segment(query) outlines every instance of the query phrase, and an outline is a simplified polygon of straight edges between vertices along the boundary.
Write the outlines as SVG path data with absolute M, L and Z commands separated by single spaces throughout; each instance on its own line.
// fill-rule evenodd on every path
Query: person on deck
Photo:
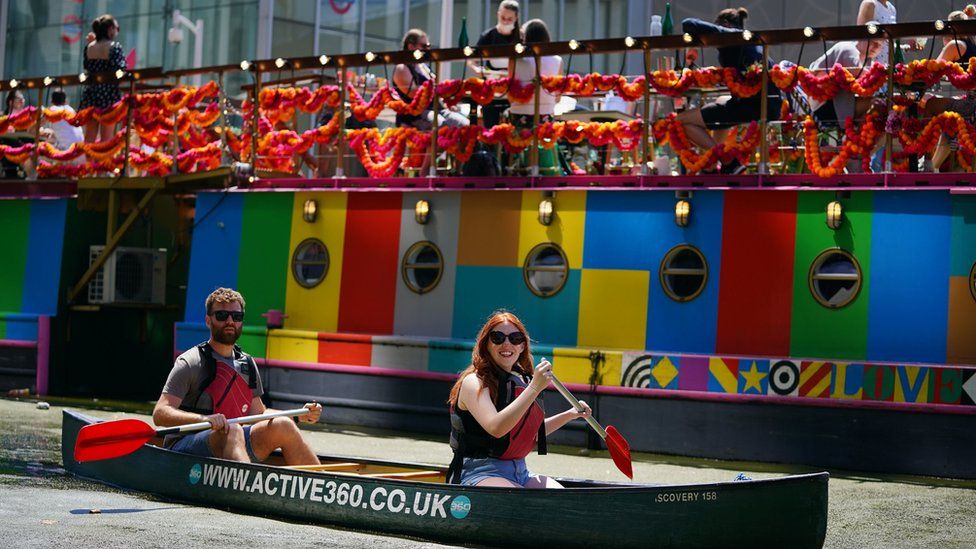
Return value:
M 229 288 L 218 288 L 206 298 L 206 324 L 212 334 L 208 341 L 186 351 L 177 358 L 153 412 L 155 425 L 167 427 L 207 421 L 213 429 L 185 435 L 169 435 L 163 445 L 175 451 L 208 457 L 215 457 L 244 462 L 264 461 L 275 449 L 280 448 L 288 465 L 308 465 L 319 464 L 318 458 L 303 439 L 297 425 L 288 418 L 276 418 L 249 425 L 229 424 L 227 420 L 242 416 L 262 414 L 268 411 L 262 402 L 263 386 L 254 359 L 235 344 L 241 334 L 244 317 L 245 303 L 241 294 Z M 316 423 L 323 409 L 319 403 L 307 403 L 308 413 L 297 418 L 300 422 Z
M 823 55 L 810 64 L 809 69 L 813 74 L 820 76 L 828 72 L 837 64 L 848 70 L 856 78 L 860 76 L 866 60 L 873 59 L 879 52 L 885 40 L 842 41 L 835 44 Z M 825 101 L 820 101 L 813 98 L 809 99 L 813 117 L 822 125 L 843 127 L 847 118 L 859 119 L 867 112 L 874 100 L 870 97 L 857 97 L 851 92 L 843 90 L 837 92 L 833 98 Z
M 963 96 L 951 97 L 923 96 L 920 105 L 926 116 L 931 118 L 948 111 L 957 113 L 971 123 L 976 121 L 976 91 L 968 90 Z M 965 70 L 969 69 L 970 60 L 976 56 L 976 43 L 971 36 L 944 36 L 943 41 L 944 46 L 937 59 L 957 63 Z M 945 135 L 941 135 L 931 156 L 931 166 L 936 171 L 941 171 L 941 167 L 952 151 Z M 951 12 L 948 16 L 948 21 L 959 21 L 971 19 L 966 12 L 976 12 L 976 6 L 967 5 L 966 10 Z
M 562 488 L 556 480 L 528 472 L 524 459 L 538 442 L 539 454 L 546 453 L 545 437 L 575 419 L 591 416 L 591 408 L 582 401 L 583 411 L 579 412 L 574 408 L 547 418 L 539 397 L 551 378 L 552 365 L 544 358 L 534 368 L 528 335 L 522 322 L 512 313 L 500 311 L 493 314 L 480 330 L 472 354 L 472 364 L 461 373 L 450 393 L 451 443 L 454 454 L 448 473 L 447 482 L 465 485 L 538 488 Z
M 115 40 L 120 31 L 119 24 L 113 16 L 106 14 L 95 19 L 91 25 L 96 39 L 83 49 L 83 65 L 86 72 L 92 74 L 126 69 L 126 62 L 121 43 Z M 94 107 L 98 109 L 107 109 L 123 98 L 117 81 L 98 83 L 92 78 L 86 83 L 83 91 L 79 109 Z M 84 125 L 85 142 L 106 141 L 111 140 L 115 133 L 115 124 L 101 124 L 93 118 Z
M 514 44 L 518 42 L 520 37 L 519 20 L 519 3 L 514 0 L 502 0 L 497 11 L 497 24 L 482 33 L 475 46 L 489 46 Z M 508 67 L 508 59 L 495 59 L 475 60 L 468 60 L 468 66 L 477 74 L 483 78 L 503 77 Z M 499 98 L 482 107 L 483 126 L 490 128 L 500 123 L 502 114 L 509 108 L 510 104 L 505 98 Z
M 696 145 L 704 149 L 712 149 L 718 142 L 707 130 L 712 129 L 724 130 L 740 124 L 746 124 L 761 117 L 761 91 L 750 97 L 723 96 L 698 108 L 685 110 L 676 117 L 683 124 L 687 137 Z M 712 33 L 742 33 L 749 13 L 744 7 L 723 9 L 719 12 L 714 24 L 695 18 L 689 18 L 682 21 L 683 32 L 695 36 Z M 756 45 L 718 47 L 718 58 L 721 67 L 732 67 L 744 72 L 754 64 L 761 63 L 763 59 L 762 48 Z M 766 90 L 768 98 L 768 121 L 778 120 L 782 101 L 779 91 L 771 79 Z M 721 172 L 731 174 L 740 173 L 745 169 L 737 160 L 722 165 Z

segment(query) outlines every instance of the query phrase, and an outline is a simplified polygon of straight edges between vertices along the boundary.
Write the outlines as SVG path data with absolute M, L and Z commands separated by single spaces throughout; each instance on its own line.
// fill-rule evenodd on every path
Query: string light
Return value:
M 319 61 L 321 65 L 325 65 L 329 62 L 330 58 L 326 55 L 324 54 L 319 57 Z
M 371 63 L 375 60 L 376 56 L 373 52 L 369 51 L 371 52 L 366 52 L 365 56 L 364 56 L 367 62 L 367 63 Z M 417 50 L 415 51 L 419 51 L 421 50 Z M 416 58 L 416 53 L 415 56 Z
M 463 51 L 464 55 L 468 57 L 472 56 L 474 54 L 474 50 L 473 48 L 469 46 L 464 46 Z
M 84 82 L 87 80 L 88 76 L 86 72 L 84 72 L 79 74 L 79 82 Z
M 742 38 L 747 41 L 750 41 L 753 37 L 753 33 L 749 30 L 747 29 L 742 31 Z
M 121 79 L 125 76 L 125 72 L 123 69 L 119 69 L 114 72 L 117 79 Z
M 525 51 L 525 46 L 521 43 L 517 43 L 514 47 L 516 53 L 521 54 Z
M 682 37 L 683 41 L 686 43 L 691 43 L 693 40 L 693 36 L 688 33 L 684 33 Z
M 812 27 L 808 26 L 803 29 L 803 33 L 805 37 L 810 38 L 814 37 L 815 31 Z
M 280 57 L 276 59 L 275 59 L 274 63 L 276 67 L 280 69 L 281 68 L 285 65 L 287 61 Z
M 569 41 L 568 45 L 570 49 L 574 51 L 578 49 L 579 47 L 579 43 L 577 40 L 573 39 Z
M 941 31 L 944 30 L 945 26 L 945 22 L 943 20 L 939 19 L 934 22 L 934 26 L 937 31 Z
M 244 60 L 240 62 L 240 67 L 242 71 L 248 71 L 251 66 L 250 62 L 246 60 Z
M 50 86 L 54 81 L 53 77 L 47 76 L 43 78 L 43 84 L 46 86 Z
M 15 79 L 11 79 L 9 84 L 11 88 L 15 88 L 18 87 L 19 83 L 19 81 Z
M 874 23 L 868 23 L 867 25 L 867 29 L 868 33 L 872 35 L 877 34 L 878 30 L 878 26 Z
M 636 40 L 632 37 L 631 36 L 627 36 L 624 41 L 626 46 L 631 49 L 636 44 Z

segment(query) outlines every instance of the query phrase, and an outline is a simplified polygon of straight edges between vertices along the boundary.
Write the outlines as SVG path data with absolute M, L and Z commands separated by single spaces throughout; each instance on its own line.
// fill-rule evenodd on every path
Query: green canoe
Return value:
M 95 419 L 70 411 L 63 412 L 62 452 L 65 469 L 79 476 L 172 499 L 209 506 L 233 508 L 250 513 L 283 517 L 291 520 L 454 543 L 503 546 L 674 547 L 821 547 L 826 534 L 828 473 L 820 473 L 768 479 L 706 484 L 674 485 L 618 484 L 562 479 L 565 490 L 531 490 L 444 485 L 444 467 L 321 455 L 322 466 L 290 467 L 275 465 L 275 455 L 269 464 L 247 464 L 181 454 L 148 444 L 128 456 L 110 460 L 75 463 L 72 452 L 79 429 Z

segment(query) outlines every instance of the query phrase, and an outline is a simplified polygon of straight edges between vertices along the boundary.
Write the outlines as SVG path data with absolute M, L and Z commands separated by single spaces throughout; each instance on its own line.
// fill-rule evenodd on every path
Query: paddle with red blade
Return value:
M 632 462 L 629 445 L 616 428 L 609 425 L 604 429 L 591 415 L 584 419 L 605 442 L 612 460 L 619 470 L 629 478 L 633 480 Z M 551 381 L 560 394 L 578 411 L 582 411 L 583 407 L 580 403 L 564 385 L 553 375 Z
M 75 444 L 74 457 L 77 462 L 94 461 L 117 458 L 133 453 L 154 437 L 158 436 L 207 430 L 212 427 L 209 421 L 156 429 L 141 420 L 129 418 L 91 424 L 85 426 L 80 430 Z M 248 424 L 279 417 L 301 416 L 310 412 L 306 407 L 292 410 L 270 412 L 262 414 L 235 418 L 226 421 L 230 424 Z

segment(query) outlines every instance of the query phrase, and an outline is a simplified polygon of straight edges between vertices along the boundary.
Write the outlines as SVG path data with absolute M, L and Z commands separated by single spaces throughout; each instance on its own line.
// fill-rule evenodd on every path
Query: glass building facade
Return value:
M 493 25 L 499 0 L 0 0 L 0 62 L 4 79 L 79 73 L 82 68 L 81 52 L 93 17 L 111 12 L 120 21 L 120 41 L 139 67 L 162 66 L 168 69 L 193 67 L 194 36 L 186 29 L 183 42 L 174 45 L 167 40 L 175 9 L 191 20 L 203 20 L 203 65 L 235 64 L 244 59 L 397 50 L 405 30 L 416 27 L 426 30 L 434 46 L 455 46 L 463 17 L 472 44 L 483 30 Z M 664 0 L 520 0 L 522 21 L 539 17 L 548 23 L 554 40 L 585 39 L 648 35 L 651 13 L 664 14 Z M 753 29 L 854 24 L 860 0 L 829 0 L 817 3 L 798 3 L 793 0 L 697 0 L 693 2 L 672 2 L 672 13 L 677 29 L 685 16 L 713 20 L 719 9 L 742 5 L 751 11 L 747 26 Z M 624 66 L 621 54 L 589 57 L 581 54 L 572 60 L 571 71 L 618 72 L 623 64 L 627 74 L 641 73 L 640 55 L 631 55 Z M 914 3 L 898 2 L 899 22 L 943 18 L 966 2 L 943 0 Z M 776 47 L 771 50 L 771 58 L 808 62 L 821 53 L 809 46 L 800 60 L 797 46 Z M 716 64 L 715 52 L 706 50 L 701 64 Z M 460 63 L 454 64 L 452 77 L 460 76 Z
M 463 18 L 472 44 L 481 32 L 494 24 L 498 1 L 464 0 L 17 0 L 1 0 L 0 29 L 3 33 L 2 72 L 4 78 L 80 73 L 82 69 L 82 52 L 92 19 L 104 13 L 112 13 L 120 23 L 119 41 L 138 67 L 162 66 L 168 69 L 193 67 L 194 35 L 185 27 L 183 42 L 172 44 L 167 40 L 175 9 L 192 21 L 203 20 L 203 66 L 236 63 L 244 59 L 398 50 L 402 36 L 409 28 L 424 28 L 435 46 L 455 46 Z M 522 0 L 522 20 L 539 17 L 548 23 L 554 40 L 561 40 L 646 34 L 645 23 L 634 29 L 627 28 L 628 14 L 635 15 L 637 21 L 649 20 L 649 3 L 632 0 Z M 594 70 L 619 70 L 620 57 L 599 56 L 593 60 Z M 573 61 L 579 71 L 590 69 L 588 60 Z

